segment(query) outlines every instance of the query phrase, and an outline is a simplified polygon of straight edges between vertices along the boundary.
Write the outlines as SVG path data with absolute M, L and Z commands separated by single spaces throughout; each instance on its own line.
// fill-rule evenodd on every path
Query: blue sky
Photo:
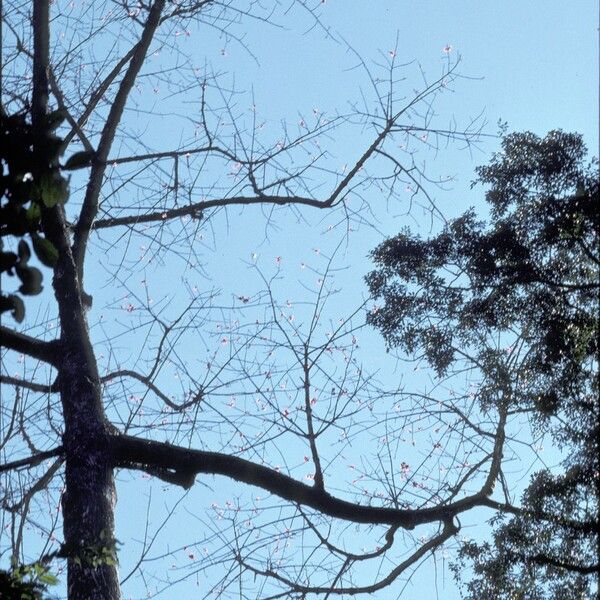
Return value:
M 509 131 L 530 130 L 540 135 L 556 128 L 583 133 L 591 154 L 598 154 L 598 10 L 595 0 L 561 0 L 484 2 L 478 1 L 327 0 L 319 6 L 320 24 L 298 7 L 280 7 L 271 25 L 246 18 L 226 36 L 209 27 L 192 25 L 186 32 L 173 32 L 174 42 L 191 58 L 188 66 L 222 73 L 221 84 L 246 93 L 233 97 L 237 111 L 249 120 L 254 106 L 266 140 L 276 141 L 285 121 L 291 131 L 298 131 L 301 122 L 322 113 L 331 118 L 374 103 L 375 99 L 367 71 L 359 66 L 359 56 L 374 77 L 385 77 L 392 51 L 397 62 L 407 64 L 397 72 L 405 79 L 398 82 L 398 92 L 410 97 L 414 88 L 438 77 L 447 61 L 460 59 L 460 76 L 435 104 L 439 127 L 455 122 L 459 129 L 478 117 L 486 136 L 470 149 L 460 142 L 421 152 L 422 159 L 430 175 L 452 178 L 442 189 L 432 185 L 428 190 L 442 214 L 451 217 L 474 205 L 482 208 L 483 189 L 469 189 L 475 167 L 486 163 L 497 146 L 497 120 L 508 121 Z M 146 265 L 126 282 L 130 290 L 168 304 L 166 314 L 189 301 L 181 291 L 187 287 L 220 292 L 219 303 L 229 308 L 241 296 L 253 297 L 264 285 L 257 269 L 268 279 L 275 276 L 274 290 L 279 301 L 294 303 L 298 321 L 302 321 L 307 287 L 314 287 L 326 259 L 342 241 L 335 260 L 337 293 L 324 317 L 334 320 L 353 311 L 367 297 L 363 277 L 372 267 L 367 254 L 378 242 L 407 225 L 424 235 L 439 226 L 428 211 L 416 205 L 408 212 L 409 196 L 387 205 L 373 188 L 363 196 L 374 207 L 367 224 L 356 224 L 346 238 L 337 218 L 325 213 L 278 211 L 273 220 L 257 209 L 234 209 L 213 215 L 197 242 L 203 271 L 189 270 L 181 260 L 171 259 L 161 265 Z M 150 557 L 175 552 L 163 562 L 176 564 L 175 577 L 190 553 L 202 553 L 202 545 L 193 542 L 212 526 L 210 503 L 222 506 L 242 495 L 242 489 L 221 479 L 200 478 L 157 539 Z M 146 506 L 151 504 L 149 532 L 159 528 L 166 511 L 180 499 L 182 493 L 136 475 L 121 474 L 118 492 L 117 536 L 122 542 L 122 574 L 135 563 L 146 520 Z M 89 317 L 96 340 L 128 327 L 124 306 L 137 303 L 133 295 L 116 289 L 110 264 L 121 264 L 110 248 L 109 234 L 91 249 L 87 278 L 95 302 Z M 161 118 L 130 114 L 127 126 L 138 129 L 149 149 L 163 150 L 191 137 L 183 119 L 170 118 L 168 86 L 149 77 L 141 94 L 151 111 L 165 113 Z M 429 375 L 413 371 L 386 354 L 382 339 L 374 332 L 360 331 L 360 361 L 391 389 L 403 382 L 414 388 L 433 388 Z M 446 567 L 452 551 L 443 551 L 407 580 L 403 598 L 460 598 Z M 353 125 L 335 132 L 323 142 L 330 151 L 330 164 L 337 169 L 352 162 L 373 137 L 372 128 Z M 214 340 L 190 337 L 185 353 L 193 364 L 204 364 L 206 349 Z M 143 580 L 134 578 L 124 586 L 124 597 L 147 597 Z M 181 600 L 197 597 L 196 577 L 174 588 Z M 120 342 L 115 354 L 135 361 L 136 339 Z M 293 445 L 282 449 L 273 462 L 293 459 L 302 449 Z M 481 535 L 483 530 L 475 526 L 481 513 L 465 519 L 467 535 Z M 147 250 L 134 239 L 129 257 L 134 265 Z M 164 47 L 149 65 L 168 63 L 173 57 Z M 402 585 L 375 595 L 384 600 L 398 597 Z M 526 472 L 514 473 L 516 487 L 526 483 Z M 114 156 L 127 155 L 127 148 L 115 146 Z M 142 567 L 150 574 L 158 559 Z M 293 472 L 303 477 L 302 466 Z M 348 455 L 346 463 L 360 459 Z M 197 101 L 198 90 L 189 93 Z
M 386 72 L 381 68 L 394 50 L 399 62 L 412 63 L 405 68 L 407 91 L 419 84 L 420 68 L 430 80 L 436 77 L 449 55 L 442 50 L 450 45 L 450 59 L 460 56 L 462 76 L 436 104 L 441 124 L 455 119 L 459 126 L 478 116 L 487 122 L 483 133 L 496 134 L 498 120 L 508 121 L 509 131 L 530 130 L 541 135 L 554 128 L 583 133 L 592 155 L 598 146 L 598 50 L 597 9 L 595 1 L 490 2 L 376 2 L 329 0 L 321 6 L 321 27 L 311 27 L 310 19 L 297 9 L 275 19 L 282 28 L 259 24 L 238 29 L 248 49 L 211 31 L 194 32 L 181 41 L 200 65 L 208 63 L 249 95 L 238 99 L 238 106 L 256 105 L 257 114 L 265 120 L 265 136 L 278 129 L 283 119 L 293 127 L 315 109 L 332 115 L 373 96 L 366 73 L 356 66 L 358 54 L 374 74 Z M 269 227 L 258 211 L 234 210 L 213 219 L 212 232 L 207 232 L 203 257 L 208 277 L 206 281 L 191 280 L 190 285 L 210 285 L 221 290 L 226 302 L 238 294 L 251 295 L 262 286 L 252 265 L 257 264 L 267 277 L 278 272 L 280 300 L 303 295 L 298 283 L 305 275 L 300 264 L 316 266 L 316 249 L 326 255 L 340 239 L 327 215 L 302 213 L 303 221 L 280 214 Z M 361 277 L 371 268 L 367 254 L 384 235 L 392 235 L 407 223 L 425 235 L 432 226 L 428 212 L 415 208 L 408 217 L 403 206 L 393 205 L 388 213 L 376 211 L 375 228 L 364 226 L 352 233 L 340 252 L 336 282 L 341 289 L 335 300 L 335 310 L 341 313 L 352 311 L 367 294 Z M 475 149 L 464 149 L 459 142 L 424 156 L 430 173 L 454 177 L 447 190 L 430 189 L 438 207 L 450 217 L 472 205 L 481 206 L 482 189 L 469 190 L 475 166 L 486 163 L 499 142 L 494 137 L 482 139 Z M 446 566 L 451 550 L 424 565 L 406 584 L 403 598 L 460 598 Z M 392 387 L 401 379 L 418 387 L 432 385 L 385 357 L 383 342 L 376 334 L 361 331 L 362 359 L 367 368 L 380 369 L 380 377 Z M 352 160 L 371 132 L 353 130 L 336 137 L 330 145 L 339 164 Z M 177 537 L 191 540 L 188 530 L 191 516 L 184 513 L 175 518 L 162 544 L 178 548 Z M 215 480 L 211 495 L 221 506 L 240 491 L 221 480 Z M 121 523 L 131 522 L 132 532 L 142 524 L 134 522 L 124 482 L 119 513 Z M 473 524 L 492 515 L 481 513 L 465 518 L 465 535 L 483 535 L 483 530 Z M 198 485 L 190 494 L 194 506 L 206 501 L 207 490 Z M 181 598 L 192 597 L 197 588 L 193 577 L 189 587 L 177 586 Z M 378 593 L 376 598 L 395 598 L 402 586 Z M 514 472 L 516 488 L 527 483 L 527 472 Z M 165 274 L 155 287 L 169 289 L 173 280 Z M 166 502 L 173 502 L 179 493 L 163 493 Z M 549 463 L 557 460 L 549 449 Z
M 598 55 L 596 2 L 508 2 L 498 3 L 468 2 L 370 2 L 329 0 L 321 6 L 321 23 L 338 42 L 327 38 L 319 26 L 308 30 L 311 22 L 298 11 L 291 11 L 288 19 L 281 17 L 282 29 L 259 24 L 242 32 L 255 61 L 236 41 L 212 40 L 207 53 L 203 44 L 199 45 L 198 64 L 207 59 L 214 68 L 234 75 L 237 89 L 250 91 L 259 116 L 265 120 L 267 136 L 285 119 L 292 127 L 315 108 L 330 114 L 348 112 L 354 103 L 361 105 L 362 96 L 373 102 L 374 98 L 366 73 L 357 66 L 357 59 L 345 44 L 358 53 L 375 76 L 385 76 L 385 70 L 377 65 L 385 64 L 396 45 L 398 62 L 414 62 L 403 70 L 407 91 L 420 84 L 419 67 L 430 80 L 436 77 L 447 57 L 441 49 L 450 44 L 452 59 L 461 56 L 460 74 L 464 76 L 453 85 L 453 91 L 437 101 L 440 127 L 455 119 L 459 128 L 477 116 L 486 122 L 485 133 L 496 134 L 498 120 L 506 121 L 511 131 L 530 130 L 541 135 L 554 128 L 583 133 L 592 155 L 598 146 Z M 429 190 L 447 216 L 481 201 L 482 189 L 468 190 L 476 166 L 485 163 L 498 143 L 493 139 L 484 139 L 470 152 L 455 144 L 435 154 L 423 156 L 430 174 L 455 177 L 446 194 L 434 188 Z M 354 129 L 329 145 L 340 164 L 349 163 L 373 133 L 368 131 L 362 138 Z M 260 241 L 256 230 L 238 255 L 247 256 Z M 404 224 L 400 218 L 379 230 L 391 235 Z M 366 246 L 360 248 L 363 257 L 372 244 L 368 231 L 360 232 Z M 272 240 L 277 254 L 288 254 L 280 240 Z M 197 48 L 193 30 L 184 43 Z M 404 208 L 395 206 L 391 212 L 400 215 Z M 241 241 L 245 236 L 232 233 L 233 240 Z M 255 219 L 250 211 L 244 217 Z M 235 218 L 228 225 L 235 229 Z

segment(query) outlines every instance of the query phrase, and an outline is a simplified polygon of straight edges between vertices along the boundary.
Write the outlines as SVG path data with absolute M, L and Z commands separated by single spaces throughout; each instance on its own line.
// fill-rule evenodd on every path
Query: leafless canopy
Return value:
M 438 182 L 428 179 L 415 153 L 419 145 L 435 150 L 452 140 L 468 146 L 477 139 L 479 125 L 436 128 L 434 104 L 458 77 L 457 63 L 447 59 L 439 76 L 416 90 L 403 87 L 404 66 L 392 50 L 374 67 L 354 55 L 357 77 L 367 84 L 370 96 L 341 114 L 314 113 L 270 133 L 257 109 L 244 110 L 249 96 L 240 96 L 228 77 L 185 55 L 182 41 L 192 31 L 252 50 L 240 32 L 302 15 L 324 36 L 330 35 L 319 20 L 319 1 L 302 0 L 283 8 L 276 2 L 196 0 L 136 2 L 13 2 L 3 5 L 3 111 L 30 110 L 34 128 L 50 108 L 65 110 L 64 157 L 88 151 L 89 165 L 72 173 L 70 201 L 43 212 L 43 232 L 59 251 L 58 263 L 44 278 L 53 293 L 27 305 L 28 317 L 20 329 L 7 318 L 1 327 L 3 345 L 1 435 L 2 556 L 21 563 L 54 557 L 53 569 L 61 571 L 66 558 L 68 598 L 119 598 L 122 585 L 144 585 L 155 594 L 186 578 L 197 578 L 201 595 L 272 598 L 340 597 L 372 593 L 407 580 L 414 568 L 459 532 L 461 515 L 477 506 L 498 506 L 490 497 L 502 470 L 509 389 L 499 390 L 498 411 L 477 411 L 476 388 L 460 395 L 443 382 L 420 394 L 387 387 L 362 368 L 358 340 L 368 302 L 351 315 L 335 314 L 335 249 L 315 255 L 304 297 L 282 302 L 279 278 L 252 267 L 259 289 L 247 295 L 199 291 L 191 284 L 152 300 L 166 272 L 184 267 L 187 273 L 204 277 L 206 237 L 219 244 L 219 227 L 231 220 L 263 214 L 266 228 L 287 214 L 301 220 L 317 210 L 330 212 L 342 233 L 389 205 L 407 212 L 413 200 L 423 199 L 432 213 L 438 212 L 427 192 Z M 115 532 L 115 472 L 123 481 L 118 500 L 137 513 L 147 510 L 138 500 L 155 477 L 173 500 L 173 487 L 188 490 L 159 526 L 149 518 L 136 543 Z M 185 505 L 188 537 L 181 541 L 161 539 L 161 531 Z M 365 146 L 342 151 L 335 146 L 350 130 L 359 132 Z M 118 537 L 124 543 L 120 577 L 115 562 Z M 107 281 L 115 301 L 97 305 Z M 465 350 L 464 372 L 477 372 Z M 226 502 L 217 485 L 231 490 Z

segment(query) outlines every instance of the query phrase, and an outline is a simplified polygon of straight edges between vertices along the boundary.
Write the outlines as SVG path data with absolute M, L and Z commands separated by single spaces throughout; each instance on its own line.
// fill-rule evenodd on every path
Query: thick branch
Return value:
M 460 513 L 481 504 L 489 485 L 479 492 L 455 502 L 430 508 L 406 509 L 367 506 L 337 498 L 322 489 L 309 486 L 272 469 L 235 456 L 213 452 L 189 449 L 165 443 L 123 435 L 112 436 L 110 444 L 115 467 L 140 469 L 150 472 L 160 469 L 162 474 L 169 471 L 171 479 L 185 481 L 185 488 L 192 486 L 194 475 L 201 473 L 226 476 L 238 481 L 259 487 L 288 501 L 311 508 L 332 517 L 357 523 L 395 525 L 409 529 L 421 524 L 447 520 Z M 495 470 L 493 460 L 491 470 Z
M 600 523 L 597 519 L 589 521 L 580 521 L 569 518 L 563 514 L 559 515 L 546 512 L 529 510 L 523 507 L 520 507 L 486 498 L 482 501 L 482 505 L 495 509 L 499 511 L 509 513 L 524 518 L 540 521 L 545 521 L 586 534 L 593 533 L 600 533 Z
M 59 359 L 58 350 L 59 343 L 58 340 L 48 341 L 43 341 L 0 325 L 0 345 L 15 351 L 32 357 L 50 364 L 56 367 Z
M 43 384 L 6 375 L 0 375 L 0 384 L 4 384 L 13 385 L 14 387 L 27 389 L 35 392 L 46 393 L 57 393 L 60 391 L 56 381 L 52 384 Z
M 525 555 L 522 556 L 522 560 L 540 565 L 551 566 L 570 571 L 586 575 L 589 575 L 595 573 L 600 573 L 600 563 L 589 565 L 581 565 L 564 561 L 542 554 L 538 554 L 533 556 Z

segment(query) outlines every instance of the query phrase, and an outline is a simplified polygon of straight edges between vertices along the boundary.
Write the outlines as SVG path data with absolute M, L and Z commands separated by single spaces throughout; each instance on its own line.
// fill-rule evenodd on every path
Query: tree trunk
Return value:
M 114 508 L 116 496 L 108 440 L 108 429 L 102 409 L 97 373 L 94 378 L 95 360 L 91 365 L 81 351 L 83 346 L 89 343 L 86 330 L 85 339 L 81 340 L 80 348 L 71 347 L 62 351 L 63 362 L 60 371 L 61 398 L 65 420 L 65 432 L 63 440 L 66 458 L 66 487 L 62 500 L 65 547 L 68 553 L 68 600 L 118 600 L 120 596 L 114 537 Z
M 109 440 L 115 430 L 107 421 L 102 403 L 100 382 L 96 360 L 93 352 L 75 264 L 71 250 L 62 206 L 56 206 L 44 218 L 46 232 L 59 250 L 59 259 L 54 274 L 53 283 L 61 324 L 59 382 L 65 428 L 63 438 L 66 466 L 66 488 L 62 499 L 65 545 L 68 555 L 68 600 L 118 600 L 120 596 L 114 539 L 114 507 L 116 498 Z
M 44 233 L 58 251 L 58 260 L 54 269 L 53 286 L 59 310 L 61 329 L 58 368 L 59 383 L 65 428 L 63 437 L 66 465 L 66 487 L 62 499 L 64 538 L 64 549 L 67 555 L 68 567 L 67 583 L 69 600 L 118 600 L 120 595 L 114 538 L 114 516 L 115 490 L 111 460 L 108 444 L 110 427 L 105 416 L 101 399 L 101 389 L 96 361 L 92 350 L 83 303 L 63 207 L 59 204 L 50 208 L 42 207 L 42 224 Z M 48 169 L 48 157 L 45 149 L 47 132 L 46 117 L 48 102 L 49 28 L 49 0 L 33 0 L 34 56 L 33 67 L 32 122 L 34 133 L 34 149 L 36 164 L 42 169 Z
M 116 498 L 111 454 L 109 445 L 110 435 L 116 433 L 105 417 L 101 394 L 101 388 L 96 360 L 93 352 L 75 264 L 70 246 L 62 207 L 58 206 L 44 216 L 45 230 L 59 250 L 59 259 L 53 279 L 54 290 L 58 305 L 61 324 L 59 382 L 65 428 L 63 438 L 66 466 L 66 488 L 62 499 L 65 546 L 68 554 L 68 600 L 118 600 L 120 596 L 114 539 L 114 507 Z
M 118 600 L 120 596 L 118 575 L 116 565 L 116 549 L 114 543 L 114 482 L 111 468 L 106 463 L 105 454 L 99 445 L 91 452 L 89 443 L 81 448 L 81 456 L 74 456 L 72 451 L 66 462 L 66 490 L 63 496 L 63 511 L 65 543 L 70 553 L 68 560 L 68 600 Z

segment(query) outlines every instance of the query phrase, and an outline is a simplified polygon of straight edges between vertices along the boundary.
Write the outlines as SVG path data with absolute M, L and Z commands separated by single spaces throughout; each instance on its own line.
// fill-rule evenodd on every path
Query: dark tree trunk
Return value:
M 57 207 L 45 219 L 47 226 L 46 231 L 59 249 L 59 261 L 56 267 L 53 282 L 61 324 L 59 382 L 65 427 L 63 441 L 66 463 L 66 488 L 62 500 L 65 544 L 68 555 L 68 600 L 116 600 L 120 597 L 114 540 L 114 505 L 116 500 L 111 453 L 109 446 L 110 433 L 115 433 L 106 419 L 101 398 L 101 388 L 97 366 L 90 340 L 76 269 L 67 235 L 62 207 Z
M 65 546 L 68 552 L 68 600 L 117 600 L 120 596 L 114 540 L 114 508 L 116 496 L 108 442 L 108 427 L 103 413 L 95 361 L 89 362 L 90 355 L 86 352 L 89 342 L 86 330 L 79 340 L 69 340 L 70 335 L 63 335 L 62 363 L 59 376 L 65 424 L 64 444 L 66 460 L 66 488 L 62 500 Z
M 112 457 L 109 446 L 110 434 L 116 432 L 106 420 L 101 397 L 101 388 L 96 360 L 92 349 L 77 271 L 70 246 L 62 207 L 56 205 L 44 218 L 45 232 L 59 250 L 59 260 L 54 273 L 53 283 L 61 324 L 59 382 L 65 428 L 63 441 L 66 463 L 66 487 L 63 498 L 63 515 L 65 546 L 68 553 L 68 600 L 116 600 L 120 597 L 114 540 L 114 508 L 116 496 L 113 475 Z
M 57 366 L 65 427 L 63 443 L 66 462 L 66 488 L 62 500 L 64 536 L 64 546 L 68 559 L 68 600 L 118 600 L 120 596 L 114 541 L 114 517 L 115 489 L 110 454 L 108 450 L 109 428 L 103 409 L 98 371 L 90 340 L 79 282 L 71 248 L 63 207 L 59 204 L 42 210 L 42 221 L 44 233 L 57 249 L 59 258 L 54 270 L 53 285 L 59 311 L 61 334 Z M 33 76 L 32 117 L 36 163 L 41 166 L 49 161 L 45 151 L 46 119 L 48 101 L 49 27 L 49 0 L 33 0 L 34 53 Z

